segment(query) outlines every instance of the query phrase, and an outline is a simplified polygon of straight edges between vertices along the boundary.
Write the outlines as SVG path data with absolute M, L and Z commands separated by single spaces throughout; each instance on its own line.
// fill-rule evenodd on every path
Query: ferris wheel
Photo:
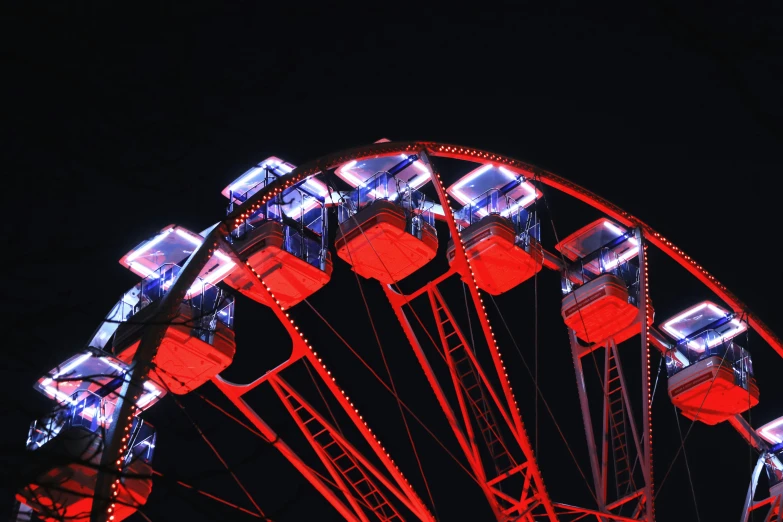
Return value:
M 745 498 L 738 498 L 736 517 L 745 522 L 754 512 L 768 521 L 783 521 L 783 416 L 754 429 L 743 415 L 758 403 L 764 384 L 755 381 L 751 355 L 741 339 L 754 330 L 766 343 L 753 349 L 783 351 L 783 342 L 730 291 L 688 255 L 642 221 L 574 183 L 521 161 L 481 150 L 431 142 L 381 142 L 332 154 L 298 167 L 272 156 L 240 176 L 221 192 L 228 200 L 227 216 L 199 233 L 171 224 L 121 257 L 120 263 L 141 278 L 138 284 L 122 295 L 98 327 L 86 350 L 74 354 L 36 382 L 36 388 L 55 403 L 51 414 L 32 423 L 27 445 L 29 451 L 65 454 L 81 459 L 42 465 L 39 478 L 17 494 L 20 515 L 48 520 L 123 520 L 140 509 L 153 494 L 155 431 L 143 414 L 163 398 L 193 393 L 209 381 L 236 407 L 226 414 L 280 453 L 342 518 L 351 521 L 437 520 L 438 496 L 416 446 L 419 435 L 433 439 L 469 480 L 495 521 L 541 520 L 654 521 L 657 477 L 653 444 L 672 444 L 653 437 L 657 362 L 665 366 L 668 399 L 685 418 L 708 425 L 729 423 L 759 455 Z M 511 295 L 525 285 L 535 285 L 535 292 L 560 293 L 564 348 L 570 350 L 575 386 L 582 430 L 561 434 L 567 444 L 584 446 L 589 459 L 582 474 L 593 503 L 578 506 L 546 489 L 563 471 L 539 462 L 515 386 L 532 378 L 507 364 L 515 349 L 498 343 L 515 335 L 494 296 Z M 347 263 L 359 281 L 378 285 L 388 302 L 375 311 L 361 293 L 386 373 L 365 365 L 382 391 L 393 398 L 398 411 L 360 411 L 354 397 L 364 394 L 330 360 L 329 342 L 309 337 L 312 328 L 296 314 L 315 293 L 330 293 L 339 301 L 342 291 L 330 284 L 335 263 Z M 254 305 L 267 307 L 291 339 L 291 356 L 242 385 L 221 376 L 244 347 L 234 333 L 234 307 Z M 662 319 L 655 315 L 652 298 L 666 310 L 665 293 L 657 294 L 649 252 L 658 251 L 688 271 L 712 295 Z M 563 237 L 542 232 L 548 193 L 559 192 L 591 208 L 593 215 Z M 402 335 L 418 365 L 395 377 L 389 367 L 372 314 L 392 314 Z M 409 438 L 415 467 L 400 465 L 373 426 L 374 416 L 397 416 Z M 414 374 L 424 382 L 447 433 L 435 433 L 400 392 Z M 296 445 L 265 420 L 265 405 L 251 391 L 265 386 L 298 428 Z M 268 518 L 247 487 L 232 474 L 253 508 L 239 508 L 249 516 Z M 362 356 L 326 318 L 328 310 L 311 309 L 358 359 Z M 560 273 L 560 289 L 538 286 L 540 272 Z M 300 388 L 296 375 L 306 370 L 318 393 Z M 768 492 L 758 487 L 762 470 L 768 474 Z

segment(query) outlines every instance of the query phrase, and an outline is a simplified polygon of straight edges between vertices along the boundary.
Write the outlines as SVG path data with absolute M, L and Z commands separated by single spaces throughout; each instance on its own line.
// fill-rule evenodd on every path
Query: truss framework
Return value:
M 216 376 L 213 381 L 226 396 L 250 421 L 298 470 L 347 520 L 367 521 L 369 513 L 376 519 L 384 521 L 404 520 L 394 501 L 401 503 L 420 520 L 434 522 L 434 518 L 392 459 L 343 390 L 336 385 L 335 379 L 299 329 L 280 306 L 271 305 L 272 309 L 287 331 L 293 342 L 292 355 L 286 362 L 247 385 L 236 385 Z M 311 365 L 316 375 L 335 399 L 368 444 L 381 464 L 380 468 L 371 462 L 299 393 L 281 377 L 281 372 L 300 360 Z M 269 383 L 334 481 L 336 488 L 330 486 L 288 446 L 279 437 L 242 397 L 265 382 Z M 274 295 L 255 272 L 243 261 L 241 266 L 252 275 L 252 280 L 269 294 L 270 303 L 275 303 Z
M 752 474 L 742 513 L 741 522 L 748 522 L 754 516 L 754 512 L 758 511 L 763 517 L 763 522 L 783 522 L 783 487 L 778 487 L 772 488 L 768 497 L 761 500 L 755 501 L 754 498 L 758 484 L 759 475 L 764 467 L 765 461 L 769 456 L 768 452 L 763 452 L 757 461 Z M 753 520 L 759 520 L 757 516 Z
M 165 324 L 169 314 L 178 307 L 188 288 L 209 258 L 207 254 L 226 236 L 227 226 L 234 221 L 238 222 L 265 201 L 297 182 L 345 162 L 378 154 L 426 151 L 436 156 L 449 157 L 473 161 L 491 161 L 521 175 L 533 177 L 602 211 L 626 226 L 638 226 L 639 240 L 643 231 L 650 242 L 688 270 L 736 311 L 747 312 L 747 307 L 695 261 L 650 227 L 614 205 L 579 186 L 555 175 L 511 158 L 474 149 L 429 142 L 391 142 L 371 145 L 330 155 L 300 167 L 256 194 L 209 232 L 202 247 L 197 250 L 183 269 L 155 319 L 158 324 Z M 369 430 L 343 393 L 307 343 L 301 339 L 304 335 L 292 326 L 283 310 L 271 306 L 294 339 L 294 351 L 290 360 L 251 384 L 242 386 L 229 383 L 217 377 L 214 382 L 244 414 L 332 504 L 347 520 L 364 520 L 368 512 L 378 515 L 382 502 L 365 505 L 354 497 L 354 502 L 341 500 L 332 488 L 291 450 L 241 397 L 267 379 L 289 409 L 295 413 L 306 411 L 311 414 L 305 403 L 298 400 L 278 374 L 299 359 L 306 358 L 372 447 L 385 471 L 364 467 L 348 445 L 337 441 L 327 423 L 300 417 L 301 425 L 316 423 L 326 429 L 342 453 L 353 455 L 366 471 L 363 477 L 376 488 L 382 485 L 389 490 L 383 499 L 396 498 L 423 520 L 433 520 L 432 516 Z M 536 496 L 544 507 L 544 517 L 553 520 L 564 513 L 594 515 L 600 520 L 633 520 L 604 512 L 551 503 L 548 498 L 510 389 L 506 380 L 501 378 L 501 391 L 481 400 L 496 407 L 503 422 L 493 420 L 495 426 L 509 425 L 508 416 L 515 429 L 512 438 L 529 463 L 524 468 L 507 472 L 523 476 Z M 646 348 L 650 342 L 663 349 L 648 332 L 647 321 L 641 321 L 643 362 L 642 462 L 650 467 L 645 471 L 644 498 L 652 498 L 651 468 L 652 452 L 650 437 L 649 352 Z M 141 383 L 145 379 L 162 337 L 162 328 L 150 328 L 140 344 L 133 361 L 134 369 L 127 374 L 122 396 L 131 395 L 141 389 Z M 112 473 L 101 469 L 96 490 L 96 500 L 90 520 L 98 522 L 109 518 L 105 508 Z M 340 492 L 345 495 L 358 483 L 345 478 L 345 470 L 340 471 L 321 443 L 313 442 L 314 448 L 322 459 L 332 463 L 332 470 L 343 480 L 334 479 Z M 753 314 L 748 314 L 749 324 L 783 357 L 783 344 L 767 326 Z M 456 270 L 468 284 L 472 274 L 463 249 L 458 245 L 458 255 L 455 264 Z M 463 427 L 467 418 L 478 412 L 477 401 L 464 394 L 460 409 Z M 465 426 L 464 443 L 466 458 L 476 460 L 476 435 L 470 436 Z M 112 431 L 107 437 L 107 462 L 122 444 L 119 430 L 116 437 Z M 444 209 L 450 208 L 440 177 L 433 168 L 433 181 Z M 112 420 L 125 418 L 131 411 L 131 400 L 118 405 Z M 497 375 L 505 375 L 499 353 L 490 349 Z M 476 287 L 467 284 L 477 311 L 483 302 Z M 640 262 L 644 275 L 643 291 L 646 299 L 647 288 L 644 249 L 640 249 Z M 455 238 L 460 237 L 451 212 L 446 212 L 449 228 Z M 491 328 L 487 320 L 481 319 L 482 331 L 491 347 Z M 645 502 L 646 520 L 653 521 L 652 502 Z M 600 485 L 607 473 L 605 469 L 593 479 Z M 479 368 L 471 361 L 472 372 L 484 381 Z M 555 269 L 557 264 L 547 257 L 545 265 Z M 458 379 L 461 387 L 465 387 L 460 378 L 451 377 L 453 387 Z M 448 422 L 457 423 L 457 416 L 452 412 Z M 518 513 L 524 509 L 519 502 L 513 509 Z M 755 503 L 751 509 L 761 508 L 762 503 Z M 614 503 L 607 503 L 603 509 L 610 509 Z M 380 480 L 380 476 L 386 476 L 387 484 Z M 605 368 L 610 368 L 608 354 Z M 456 361 L 449 366 L 456 371 Z M 426 153 L 421 156 L 429 163 Z M 431 300 L 435 294 L 428 291 Z

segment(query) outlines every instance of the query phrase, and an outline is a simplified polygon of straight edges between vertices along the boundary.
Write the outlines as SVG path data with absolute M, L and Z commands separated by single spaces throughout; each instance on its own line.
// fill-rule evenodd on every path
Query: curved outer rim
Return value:
M 691 273 L 738 313 L 745 314 L 751 327 L 783 358 L 783 341 L 738 298 L 695 260 L 647 224 L 607 200 L 571 181 L 527 163 L 502 155 L 475 148 L 425 141 L 404 141 L 379 143 L 348 149 L 321 157 L 298 167 L 261 190 L 226 217 L 222 222 L 230 226 L 249 215 L 252 207 L 266 200 L 268 196 L 286 188 L 304 179 L 334 168 L 351 161 L 398 153 L 415 153 L 425 150 L 430 156 L 451 158 L 476 162 L 493 162 L 526 177 L 536 179 L 589 205 L 628 227 L 640 227 L 646 239 Z

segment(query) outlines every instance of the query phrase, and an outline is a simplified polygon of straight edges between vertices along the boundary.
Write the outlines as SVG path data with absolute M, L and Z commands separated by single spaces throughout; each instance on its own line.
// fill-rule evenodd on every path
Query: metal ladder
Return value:
M 494 413 L 487 400 L 483 389 L 481 380 L 470 357 L 467 352 L 468 348 L 463 341 L 463 336 L 451 319 L 450 315 L 440 303 L 439 298 L 435 301 L 436 319 L 445 342 L 444 351 L 446 355 L 447 362 L 452 365 L 461 383 L 464 394 L 468 399 L 472 411 L 498 476 L 515 467 L 516 463 L 510 454 L 499 429 Z
M 608 416 L 611 429 L 610 433 L 614 460 L 615 476 L 615 482 L 618 498 L 622 497 L 629 491 L 633 491 L 635 487 L 630 467 L 630 460 L 627 446 L 625 410 L 619 371 L 614 354 L 614 350 L 609 346 L 607 350 L 606 386 L 607 392 L 606 400 L 608 405 Z
M 333 437 L 328 428 L 321 423 L 305 406 L 294 397 L 286 392 L 282 392 L 284 399 L 288 404 L 289 408 L 299 419 L 313 441 L 319 446 L 323 453 L 357 496 L 359 503 L 374 513 L 381 522 L 392 522 L 404 520 L 397 510 L 383 494 L 352 454 L 344 448 L 342 444 Z

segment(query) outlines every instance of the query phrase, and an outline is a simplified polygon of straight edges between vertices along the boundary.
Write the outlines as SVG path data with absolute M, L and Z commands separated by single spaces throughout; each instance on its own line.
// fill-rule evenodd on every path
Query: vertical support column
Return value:
M 759 476 L 762 468 L 763 468 L 765 459 L 765 454 L 761 454 L 753 471 L 750 484 L 746 495 L 741 522 L 748 522 L 751 510 L 753 506 L 753 498 L 754 498 Z
M 115 504 L 114 500 L 118 494 L 123 457 L 128 445 L 130 429 L 136 409 L 136 402 L 143 391 L 144 382 L 147 378 L 158 349 L 171 321 L 175 318 L 188 290 L 211 258 L 219 239 L 226 234 L 226 227 L 221 223 L 213 228 L 202 243 L 193 253 L 184 265 L 172 287 L 159 303 L 157 311 L 145 327 L 139 344 L 129 369 L 124 376 L 124 381 L 106 434 L 100 466 L 96 480 L 93 503 L 90 518 L 90 522 L 103 522 L 114 519 Z
M 654 522 L 654 500 L 652 450 L 652 429 L 651 425 L 652 417 L 651 407 L 652 403 L 651 387 L 650 344 L 648 322 L 651 312 L 649 296 L 648 267 L 646 255 L 646 247 L 641 227 L 637 227 L 635 233 L 639 248 L 639 283 L 638 302 L 641 333 L 641 379 L 642 385 L 641 398 L 643 406 L 642 410 L 643 466 L 645 485 L 645 498 L 646 522 Z
M 437 327 L 443 351 L 457 397 L 462 417 L 467 439 L 472 449 L 473 458 L 477 463 L 481 463 L 481 457 L 475 441 L 475 436 L 472 425 L 468 406 L 465 402 L 465 398 L 462 393 L 460 379 L 457 369 L 450 351 L 444 328 L 440 321 L 434 294 L 432 290 L 429 290 L 428 295 Z M 405 328 L 406 334 L 410 338 L 411 337 L 407 334 L 408 328 Z M 481 480 L 486 480 L 486 477 L 482 477 Z
M 598 455 L 589 403 L 586 390 L 586 386 L 581 359 L 579 354 L 580 348 L 575 332 L 569 328 L 569 335 L 572 351 L 573 363 L 575 368 L 578 392 L 582 414 L 583 422 L 590 458 L 593 480 L 596 493 L 598 497 L 599 509 L 603 511 L 605 508 L 605 495 L 601 496 L 600 492 L 601 480 L 601 473 L 599 464 Z
M 605 347 L 603 387 L 603 394 L 601 451 L 601 487 L 596 492 L 600 511 L 606 510 L 607 498 L 608 471 L 609 451 L 609 439 L 614 436 L 610 419 L 611 413 L 611 407 L 609 396 L 611 390 L 610 385 L 610 366 L 611 360 L 610 344 L 606 343 Z M 612 446 L 612 458 L 615 459 L 614 443 Z M 615 483 L 617 474 L 615 471 Z
M 634 447 L 637 453 L 640 457 L 640 468 L 646 476 L 648 467 L 647 462 L 642 462 L 641 455 L 643 455 L 643 449 L 640 445 L 640 439 L 635 418 L 632 407 L 628 390 L 624 376 L 624 373 L 617 346 L 613 339 L 612 339 L 608 348 L 612 350 L 617 368 L 621 386 L 624 405 L 627 417 L 627 421 L 630 427 L 634 443 Z
M 353 510 L 342 502 L 331 488 L 325 484 L 317 474 L 284 442 L 278 436 L 248 404 L 242 399 L 240 395 L 232 390 L 230 385 L 213 378 L 213 382 L 226 396 L 259 431 L 313 486 L 348 522 L 360 522 Z
M 435 395 L 464 454 L 474 476 L 489 502 L 495 516 L 499 521 L 501 514 L 494 494 L 487 484 L 483 465 L 480 460 L 476 460 L 472 445 L 459 423 L 458 419 L 425 354 L 403 310 L 404 298 L 387 287 L 383 286 L 395 313 Z
M 408 496 L 409 500 L 415 507 L 417 513 L 422 520 L 434 520 L 426 505 L 415 492 L 389 454 L 378 440 L 356 408 L 347 398 L 344 391 L 337 385 L 331 371 L 327 370 L 326 366 L 318 357 L 312 346 L 304 336 L 304 334 L 285 311 L 270 289 L 257 272 L 246 261 L 242 261 L 231 246 L 224 241 L 223 245 L 238 263 L 238 269 L 244 270 L 249 276 L 253 284 L 260 286 L 269 298 L 270 308 L 291 337 L 293 345 L 292 358 L 298 358 L 305 357 L 312 365 L 316 373 L 321 379 L 343 409 L 400 488 Z
M 433 184 L 443 208 L 448 227 L 454 241 L 455 251 L 455 258 L 452 266 L 462 277 L 465 282 L 476 309 L 480 325 L 488 346 L 498 377 L 502 389 L 521 444 L 521 448 L 528 462 L 537 494 L 546 511 L 548 518 L 554 522 L 557 518 L 553 505 L 546 490 L 531 444 L 525 430 L 499 349 L 494 339 L 494 335 L 486 313 L 484 304 L 475 281 L 474 273 L 467 255 L 451 208 L 448 194 L 439 174 L 431 162 L 427 153 L 423 150 L 420 154 L 421 161 L 431 170 Z
M 269 381 L 272 387 L 308 442 L 332 478 L 339 489 L 362 522 L 368 522 L 368 519 L 355 499 L 349 490 L 342 477 L 335 468 L 325 451 L 316 441 L 298 415 L 295 410 L 287 400 L 284 392 L 274 378 L 270 378 Z

